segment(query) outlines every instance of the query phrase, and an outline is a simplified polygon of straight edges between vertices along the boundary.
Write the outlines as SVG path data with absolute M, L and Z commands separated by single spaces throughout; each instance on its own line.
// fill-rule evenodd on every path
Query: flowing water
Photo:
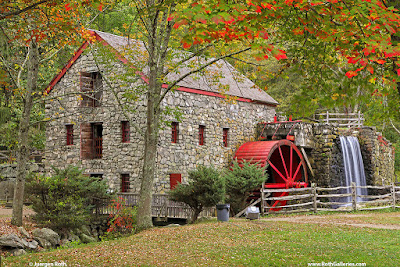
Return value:
M 366 186 L 366 179 L 364 170 L 364 166 L 361 154 L 360 146 L 357 138 L 353 136 L 340 136 L 340 139 L 343 157 L 345 174 L 345 181 L 344 186 L 351 186 L 352 181 L 358 186 Z M 367 195 L 367 188 L 356 188 L 357 195 Z M 351 202 L 352 198 L 350 196 L 343 199 L 343 202 Z M 358 196 L 357 203 L 364 200 Z M 351 193 L 351 188 L 349 188 L 346 193 Z

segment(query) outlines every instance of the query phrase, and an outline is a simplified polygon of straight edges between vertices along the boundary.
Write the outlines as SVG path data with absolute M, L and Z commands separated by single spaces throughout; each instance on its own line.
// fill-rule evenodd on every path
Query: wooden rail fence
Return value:
M 325 188 L 317 187 L 314 183 L 311 187 L 305 188 L 277 189 L 267 189 L 261 190 L 261 211 L 262 215 L 267 214 L 304 212 L 335 211 L 375 210 L 390 208 L 400 208 L 400 186 L 391 185 L 387 186 L 356 186 L 354 183 L 350 186 L 345 186 L 330 188 Z M 365 188 L 370 191 L 367 195 L 357 195 L 357 188 Z M 285 204 L 274 208 L 269 205 L 277 201 L 283 201 L 280 203 Z M 276 197 L 273 193 L 288 193 L 291 195 Z M 343 198 L 348 198 L 350 201 L 343 202 Z
M 180 202 L 176 202 L 169 199 L 167 194 L 153 194 L 151 209 L 152 209 L 152 216 L 157 218 L 161 218 L 165 219 L 170 218 L 187 219 L 192 216 L 192 211 L 190 207 L 184 203 Z M 139 201 L 139 193 L 118 193 L 117 195 L 125 200 L 125 204 L 132 207 L 137 206 Z M 215 207 L 210 208 L 206 208 L 199 216 L 206 216 L 210 217 L 215 216 Z M 98 212 L 101 214 L 107 214 L 112 212 L 111 208 L 106 206 L 101 208 Z
M 339 127 L 359 127 L 363 126 L 364 118 L 363 114 L 361 112 L 355 113 L 330 113 L 327 111 L 326 113 L 322 113 L 318 114 L 315 115 L 315 119 L 322 123 L 337 123 Z

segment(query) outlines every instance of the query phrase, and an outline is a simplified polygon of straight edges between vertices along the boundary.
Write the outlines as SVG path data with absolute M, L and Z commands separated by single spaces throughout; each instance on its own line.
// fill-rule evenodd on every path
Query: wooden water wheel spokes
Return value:
M 239 162 L 247 161 L 252 163 L 256 163 L 262 166 L 267 166 L 268 179 L 265 183 L 265 189 L 285 189 L 306 187 L 308 180 L 307 171 L 304 159 L 300 151 L 293 143 L 288 140 L 279 140 L 277 141 L 266 141 L 248 142 L 241 146 L 236 153 L 235 157 Z M 287 201 L 285 200 L 272 200 L 267 203 L 269 211 L 277 211 L 281 209 L 281 207 L 286 205 Z M 281 197 L 288 196 L 289 192 L 273 192 L 271 197 Z

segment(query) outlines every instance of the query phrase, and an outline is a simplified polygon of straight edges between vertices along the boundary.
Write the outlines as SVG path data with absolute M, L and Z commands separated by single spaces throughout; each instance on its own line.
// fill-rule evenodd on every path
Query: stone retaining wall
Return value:
M 14 192 L 14 185 L 16 177 L 16 164 L 0 164 L 0 200 L 6 200 L 12 199 Z M 30 163 L 29 166 L 29 171 L 33 172 L 37 172 L 44 173 L 44 164 Z

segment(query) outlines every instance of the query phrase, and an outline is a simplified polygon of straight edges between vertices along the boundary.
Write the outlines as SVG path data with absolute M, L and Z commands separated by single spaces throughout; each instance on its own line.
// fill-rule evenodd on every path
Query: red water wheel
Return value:
M 242 145 L 237 151 L 234 157 L 240 163 L 245 161 L 262 166 L 267 166 L 268 179 L 265 183 L 265 188 L 274 189 L 284 189 L 306 187 L 308 180 L 307 171 L 304 159 L 298 148 L 289 140 L 278 140 L 276 141 L 262 141 L 248 142 Z M 268 202 L 270 211 L 276 211 L 282 209 L 279 207 L 286 205 L 286 201 L 280 200 Z M 271 195 L 277 197 L 287 196 L 289 192 L 276 192 Z M 257 198 L 260 194 L 259 192 L 255 192 Z

